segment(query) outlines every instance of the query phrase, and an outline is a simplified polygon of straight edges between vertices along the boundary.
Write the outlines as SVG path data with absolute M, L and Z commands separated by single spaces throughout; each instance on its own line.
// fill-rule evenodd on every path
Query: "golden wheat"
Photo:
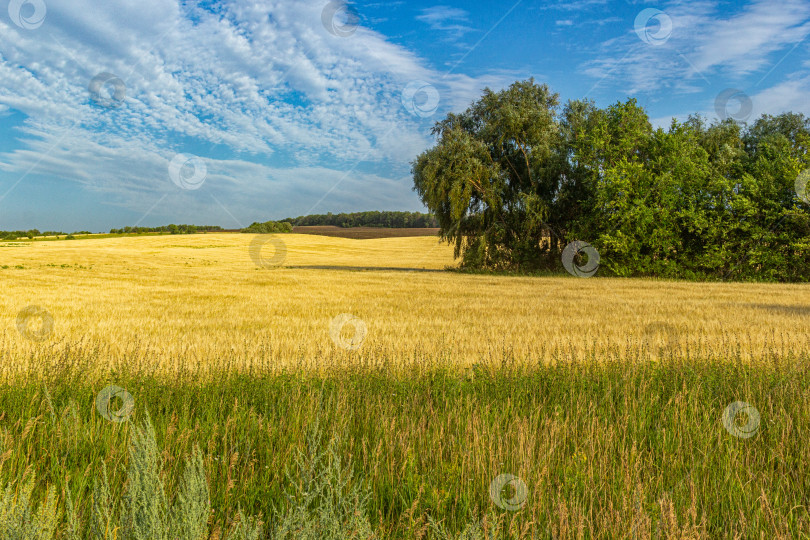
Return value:
M 280 235 L 286 251 L 280 266 L 258 264 L 250 254 L 254 235 L 224 233 L 186 236 L 156 236 L 3 243 L 0 248 L 4 293 L 0 300 L 4 324 L 0 337 L 6 375 L 36 371 L 67 347 L 90 349 L 102 370 L 124 365 L 167 373 L 191 365 L 204 370 L 273 370 L 293 366 L 313 368 L 366 364 L 456 366 L 505 362 L 534 363 L 560 357 L 576 360 L 673 354 L 721 357 L 733 349 L 754 362 L 759 356 L 790 358 L 810 351 L 810 290 L 801 284 L 694 283 L 632 279 L 473 275 L 444 271 L 454 264 L 451 248 L 432 237 L 359 240 L 302 235 Z M 42 341 L 27 339 L 17 330 L 16 319 L 24 307 L 39 306 L 53 316 L 53 331 Z M 330 338 L 330 323 L 342 313 L 352 315 L 336 339 Z M 274 247 L 268 243 L 261 256 L 272 261 Z M 366 336 L 353 332 L 357 324 L 365 324 Z

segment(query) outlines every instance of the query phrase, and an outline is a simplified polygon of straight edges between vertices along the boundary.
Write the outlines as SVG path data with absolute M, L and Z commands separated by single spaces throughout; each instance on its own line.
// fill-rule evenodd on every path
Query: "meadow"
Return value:
M 95 520 L 94 483 L 106 468 L 112 509 L 131 487 L 131 438 L 147 417 L 155 429 L 161 478 L 171 499 L 182 480 L 185 463 L 199 447 L 210 494 L 206 537 L 229 537 L 241 511 L 264 522 L 262 537 L 285 538 L 280 523 L 292 527 L 289 537 L 322 537 L 391 538 L 607 538 L 810 537 L 810 451 L 805 443 L 810 427 L 810 292 L 801 284 L 691 283 L 665 280 L 469 274 L 453 271 L 452 249 L 434 237 L 355 239 L 289 234 L 272 237 L 218 233 L 197 235 L 90 238 L 66 241 L 21 241 L 0 243 L 2 329 L 0 333 L 0 481 L 13 487 L 32 478 L 34 499 L 47 500 L 48 486 L 55 487 L 57 537 L 68 538 L 66 505 L 74 503 L 80 524 Z M 126 411 L 125 418 L 105 418 L 97 396 L 111 385 L 121 389 L 111 410 Z M 81 538 L 135 538 L 113 528 L 101 533 L 88 530 Z

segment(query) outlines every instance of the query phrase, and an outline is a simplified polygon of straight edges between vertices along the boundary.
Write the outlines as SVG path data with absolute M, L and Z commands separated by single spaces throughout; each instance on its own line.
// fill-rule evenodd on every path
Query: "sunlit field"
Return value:
M 103 370 L 122 365 L 167 373 L 178 369 L 274 372 L 291 366 L 315 369 L 337 366 L 383 365 L 394 370 L 404 366 L 441 367 L 497 366 L 507 362 L 527 365 L 560 360 L 597 362 L 614 359 L 658 358 L 662 356 L 716 358 L 734 352 L 740 359 L 755 362 L 763 358 L 791 359 L 810 350 L 810 291 L 802 284 L 692 283 L 629 279 L 471 275 L 443 270 L 454 264 L 451 248 L 432 237 L 357 240 L 304 235 L 279 235 L 286 253 L 278 254 L 273 242 L 251 252 L 252 235 L 207 234 L 186 236 L 151 236 L 0 244 L 4 293 L 0 299 L 3 314 L 2 351 L 16 359 L 1 366 L 5 374 L 44 369 L 60 350 L 92 350 L 93 367 Z M 53 317 L 53 331 L 44 342 L 26 339 L 16 328 L 17 313 L 31 305 L 44 309 Z M 367 331 L 363 340 L 350 321 L 340 329 L 345 342 L 356 338 L 350 351 L 329 337 L 333 319 L 344 313 L 362 320 Z
M 623 538 L 806 537 L 810 534 L 810 447 L 805 442 L 810 429 L 810 293 L 805 285 L 676 282 L 630 279 L 477 275 L 453 271 L 452 249 L 432 236 L 359 240 L 303 235 L 222 234 L 175 235 L 0 243 L 0 275 L 3 279 L 0 406 L 0 483 L 14 482 L 9 498 L 30 481 L 34 501 L 51 501 L 59 538 L 120 538 L 113 521 L 139 459 L 152 464 L 169 500 L 177 502 L 186 463 L 198 451 L 210 493 L 211 513 L 202 515 L 214 538 L 527 538 Z M 71 514 L 91 535 L 69 536 Z M 132 441 L 155 453 L 138 459 Z M 155 440 L 135 428 L 154 424 Z M 261 524 L 259 537 L 239 526 Z M 99 489 L 106 469 L 110 493 Z

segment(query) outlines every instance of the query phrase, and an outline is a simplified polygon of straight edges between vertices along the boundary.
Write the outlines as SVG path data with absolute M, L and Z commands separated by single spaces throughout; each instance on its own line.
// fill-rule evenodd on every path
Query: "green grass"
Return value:
M 485 528 L 502 530 L 505 538 L 585 537 L 602 538 L 629 537 L 810 537 L 810 374 L 807 357 L 781 363 L 763 359 L 756 368 L 728 357 L 717 361 L 559 365 L 456 373 L 417 369 L 397 377 L 371 368 L 304 377 L 299 374 L 226 376 L 209 384 L 185 375 L 171 381 L 117 374 L 106 381 L 89 381 L 78 367 L 47 374 L 44 379 L 0 387 L 0 481 L 35 478 L 40 499 L 53 484 L 62 498 L 68 486 L 81 519 L 87 519 L 94 480 L 106 464 L 113 500 L 123 493 L 132 423 L 149 412 L 164 457 L 167 492 L 174 492 L 195 446 L 200 446 L 210 489 L 213 530 L 228 530 L 240 508 L 249 516 L 281 516 L 292 504 L 286 494 L 300 481 L 295 462 L 316 425 L 324 452 L 331 446 L 354 477 L 347 486 L 367 495 L 367 517 L 379 538 L 441 537 L 438 528 L 457 533 L 477 518 L 484 518 Z M 95 396 L 109 383 L 128 389 L 136 403 L 130 422 L 116 423 L 104 419 L 95 409 Z M 528 486 L 528 498 L 514 513 L 497 507 L 489 497 L 490 482 L 503 472 L 516 475 Z M 735 438 L 720 421 L 725 408 L 735 400 L 751 403 L 761 414 L 760 426 L 752 438 Z

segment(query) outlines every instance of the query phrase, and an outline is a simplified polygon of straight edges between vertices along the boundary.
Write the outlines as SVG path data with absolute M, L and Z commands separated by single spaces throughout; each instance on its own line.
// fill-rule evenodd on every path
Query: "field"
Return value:
M 810 451 L 805 441 L 810 430 L 810 293 L 805 285 L 677 282 L 631 279 L 473 275 L 452 271 L 452 249 L 430 236 L 362 240 L 295 234 L 270 237 L 223 233 L 199 235 L 89 238 L 70 241 L 0 243 L 0 277 L 3 281 L 0 381 L 0 481 L 34 478 L 39 496 L 53 484 L 62 509 L 69 491 L 83 521 L 91 519 L 92 487 L 105 464 L 114 500 L 125 487 L 128 441 L 134 427 L 149 417 L 161 446 L 162 476 L 170 494 L 180 482 L 184 461 L 199 445 L 211 493 L 213 538 L 232 528 L 239 510 L 262 519 L 266 535 L 291 515 L 317 522 L 333 508 L 321 499 L 307 500 L 307 454 L 333 450 L 329 479 L 351 471 L 354 479 L 325 490 L 353 503 L 342 516 L 364 516 L 377 538 L 456 538 L 471 523 L 483 518 L 482 529 L 511 538 L 810 537 Z M 126 389 L 135 407 L 127 422 L 112 422 L 98 414 L 97 395 L 110 384 Z M 519 478 L 500 492 L 491 488 L 505 473 Z M 755 407 L 737 417 L 729 406 L 739 401 Z M 367 502 L 344 497 L 352 489 L 367 495 Z M 314 432 L 321 442 L 306 443 Z M 295 501 L 306 503 L 297 515 Z

